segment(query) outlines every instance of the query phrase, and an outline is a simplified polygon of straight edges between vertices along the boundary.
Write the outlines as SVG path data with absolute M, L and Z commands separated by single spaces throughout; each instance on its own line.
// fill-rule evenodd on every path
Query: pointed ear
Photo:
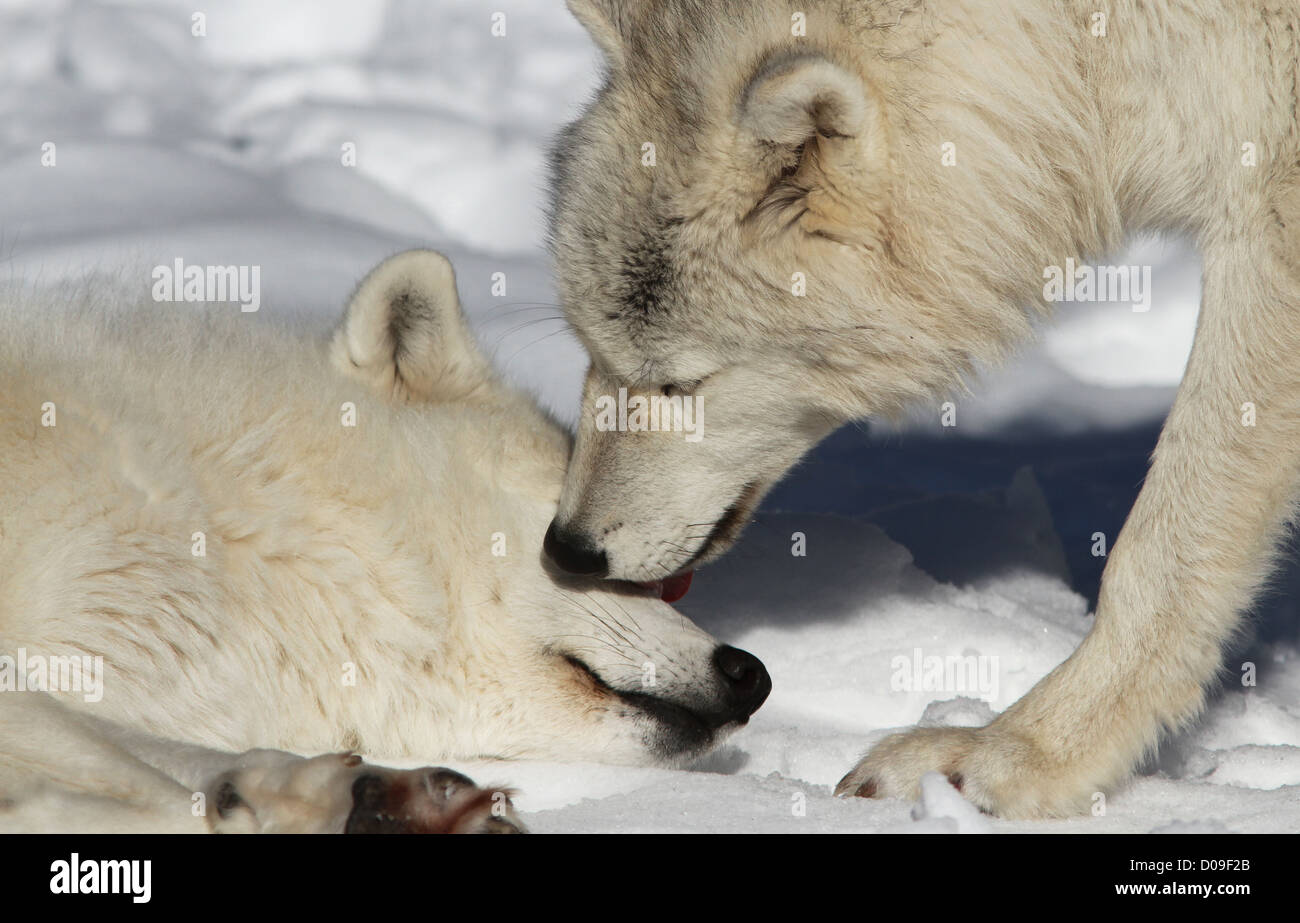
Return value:
M 631 24 L 631 14 L 629 0 L 566 0 L 568 9 L 585 28 L 602 51 L 611 66 L 619 66 L 623 60 L 623 47 Z
M 817 134 L 830 138 L 857 137 L 867 126 L 870 101 L 860 78 L 822 56 L 809 54 L 785 54 L 768 60 L 753 76 L 743 92 L 740 106 L 742 127 L 757 140 L 795 148 Z
M 490 365 L 481 353 L 462 315 L 451 264 L 442 254 L 431 250 L 410 250 L 387 259 L 369 273 L 358 286 L 347 305 L 344 320 L 334 334 L 330 354 L 335 367 L 381 392 L 403 400 L 449 400 L 467 397 L 495 380 Z

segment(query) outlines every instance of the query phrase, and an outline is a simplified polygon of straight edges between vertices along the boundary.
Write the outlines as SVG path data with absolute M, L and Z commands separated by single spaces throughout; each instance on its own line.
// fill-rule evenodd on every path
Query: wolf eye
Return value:
M 694 391 L 701 385 L 703 380 L 688 381 L 677 384 L 668 383 L 661 387 L 661 393 L 665 396 L 683 395 Z

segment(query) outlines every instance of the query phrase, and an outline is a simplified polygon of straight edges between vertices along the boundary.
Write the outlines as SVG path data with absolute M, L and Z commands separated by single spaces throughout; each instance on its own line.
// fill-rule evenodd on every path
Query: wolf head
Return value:
M 1095 149 L 1099 132 L 1067 29 L 1029 2 L 997 6 L 997 24 L 973 22 L 982 4 L 931 5 L 912 0 L 783 2 L 779 0 L 570 0 L 569 5 L 605 52 L 605 85 L 581 118 L 563 130 L 554 149 L 551 239 L 564 308 L 591 355 L 575 449 L 547 549 L 558 564 L 573 572 L 648 582 L 684 572 L 726 550 L 766 491 L 821 438 L 845 421 L 874 414 L 895 415 L 916 398 L 956 388 L 975 362 L 994 359 L 1030 328 L 1025 304 L 1041 288 L 1043 269 L 1079 252 L 1094 252 L 1112 239 L 1119 220 L 1094 191 L 1106 185 Z M 692 439 L 680 427 L 652 425 L 672 398 L 694 411 Z M 999 45 L 972 37 L 997 33 Z
M 403 253 L 380 264 L 359 286 L 330 345 L 333 368 L 364 384 L 388 406 L 401 448 L 383 459 L 385 494 L 403 506 L 392 542 L 419 551 L 421 582 L 441 589 L 434 619 L 437 641 L 424 671 L 442 685 L 420 707 L 434 715 L 435 743 L 423 742 L 424 751 L 467 757 L 486 755 L 634 763 L 679 761 L 708 749 L 761 705 L 772 684 L 756 657 L 718 642 L 645 588 L 557 573 L 537 550 L 555 510 L 570 444 L 567 434 L 528 399 L 502 383 L 479 350 L 460 310 L 452 267 L 442 255 L 428 250 Z M 437 714 L 438 702 L 458 702 L 455 714 Z

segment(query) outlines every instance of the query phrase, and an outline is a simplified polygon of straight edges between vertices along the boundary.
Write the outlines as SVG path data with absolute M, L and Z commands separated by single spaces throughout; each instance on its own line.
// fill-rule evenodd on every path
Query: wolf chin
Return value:
M 923 772 L 943 771 L 980 807 L 1012 818 L 1075 814 L 1125 779 L 1163 735 L 1195 717 L 1294 510 L 1300 466 L 1300 185 L 1296 90 L 1300 4 L 1278 0 L 1112 1 L 1099 19 L 1096 4 L 1069 0 L 663 0 L 569 0 L 606 58 L 604 87 L 554 146 L 552 241 L 565 310 L 591 355 L 577 440 L 547 550 L 578 572 L 631 580 L 670 579 L 725 552 L 770 486 L 836 425 L 950 395 L 978 363 L 995 361 L 1025 337 L 1043 310 L 1044 268 L 1105 257 L 1135 231 L 1179 232 L 1196 241 L 1204 260 L 1203 300 L 1193 352 L 1142 491 L 1108 559 L 1093 630 L 1075 653 L 986 728 L 920 728 L 885 738 L 839 784 L 841 794 L 914 797 Z M 599 432 L 591 423 L 593 401 L 619 390 L 704 397 L 709 409 L 709 433 L 697 446 L 651 433 Z M 1256 408 L 1255 425 L 1243 425 L 1244 405 Z
M 395 773 L 360 761 L 493 757 L 675 765 L 706 751 L 747 719 L 769 693 L 770 679 L 757 658 L 719 643 L 642 587 L 556 575 L 537 551 L 561 490 L 570 437 L 524 396 L 498 381 L 461 315 L 451 264 L 435 251 L 411 251 L 384 262 L 359 285 L 332 339 L 313 338 L 240 313 L 237 307 L 141 304 L 102 281 L 44 295 L 18 289 L 0 299 L 0 653 L 23 665 L 91 657 L 103 667 L 93 696 L 23 667 L 38 682 L 0 692 L 0 830 L 442 832 L 519 830 L 506 791 L 488 791 L 446 768 Z

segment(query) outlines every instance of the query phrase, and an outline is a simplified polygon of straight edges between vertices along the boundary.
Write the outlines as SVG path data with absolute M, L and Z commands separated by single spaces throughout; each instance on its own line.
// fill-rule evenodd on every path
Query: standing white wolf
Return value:
M 445 769 L 401 773 L 365 765 L 354 755 L 302 759 L 269 747 L 306 753 L 351 750 L 376 759 L 514 757 L 672 764 L 706 750 L 760 706 L 771 684 L 756 658 L 718 643 L 660 600 L 635 587 L 551 576 L 537 550 L 559 495 L 570 440 L 525 397 L 497 380 L 462 320 L 450 264 L 436 252 L 414 250 L 385 262 L 361 282 L 331 343 L 272 328 L 217 306 L 131 305 L 114 293 L 88 289 L 0 300 L 0 830 L 509 831 L 517 826 L 502 798 Z
M 1300 447 L 1300 136 L 1297 124 L 1300 4 L 1289 0 L 808 0 L 569 0 L 605 54 L 609 74 L 589 110 L 560 136 L 554 155 L 553 245 L 565 309 L 592 356 L 578 438 L 547 550 L 570 571 L 639 581 L 679 574 L 726 551 L 766 490 L 837 424 L 951 393 L 977 362 L 995 359 L 1028 334 L 1048 268 L 1104 256 L 1134 230 L 1174 230 L 1194 237 L 1204 257 L 1204 296 L 1194 349 L 1141 494 L 1108 559 L 1093 631 L 1073 655 L 986 728 L 917 729 L 885 739 L 840 783 L 840 793 L 914 796 L 923 772 L 944 771 L 982 808 L 1015 818 L 1074 813 L 1124 778 L 1162 735 L 1196 715 L 1230 638 L 1269 568 L 1297 495 Z M 708 412 L 703 440 L 597 429 L 591 403 L 623 387 L 633 395 L 678 394 L 701 399 Z

